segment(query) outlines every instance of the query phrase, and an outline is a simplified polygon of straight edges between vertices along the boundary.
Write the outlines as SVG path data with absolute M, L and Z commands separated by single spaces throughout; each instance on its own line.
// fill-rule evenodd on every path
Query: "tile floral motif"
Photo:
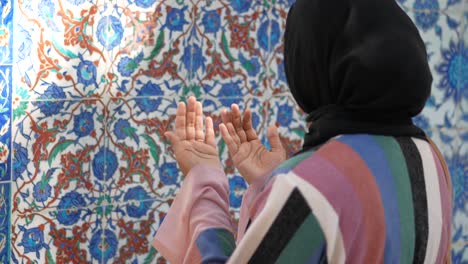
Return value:
M 10 252 L 11 246 L 10 248 L 11 235 L 10 231 L 11 223 L 11 216 L 10 189 L 10 182 L 2 182 L 0 185 L 0 263 L 8 263 L 10 256 Z
M 128 190 L 126 196 L 132 196 L 132 199 L 127 200 L 125 204 L 114 205 L 107 218 L 105 224 L 103 231 L 106 235 L 109 241 L 108 245 L 110 250 L 101 263 L 165 263 L 165 261 L 152 246 L 151 244 L 158 228 L 163 221 L 170 204 L 156 200 L 149 200 L 141 201 L 135 196 L 140 191 L 138 186 Z
M 11 151 L 10 147 L 11 143 L 11 96 L 12 86 L 11 82 L 12 78 L 12 66 L 0 66 L 0 181 L 10 180 L 10 174 L 11 166 L 10 161 Z
M 13 263 L 80 263 L 101 262 L 101 259 L 109 253 L 109 237 L 103 230 L 102 216 L 98 214 L 97 209 L 81 208 L 71 208 L 66 210 L 55 210 L 47 209 L 32 213 L 13 213 L 12 224 L 12 237 L 11 242 Z M 69 193 L 77 193 L 73 191 Z
M 14 121 L 13 144 L 12 171 L 13 181 L 13 201 L 12 210 L 16 213 L 28 213 L 50 208 L 65 209 L 69 206 L 84 207 L 94 204 L 106 187 L 102 182 L 106 177 L 102 152 L 104 148 L 104 122 L 107 115 L 103 103 L 97 100 L 56 100 L 54 101 L 33 101 L 25 102 L 25 109 L 17 110 Z M 47 90 L 58 93 L 62 91 L 53 83 Z M 67 197 L 70 191 L 75 191 L 81 198 Z
M 302 148 L 302 145 L 304 136 L 307 131 L 307 128 L 305 122 L 305 115 L 299 108 L 290 94 L 284 94 L 284 95 L 273 97 L 272 100 L 268 101 L 268 114 L 267 119 L 268 125 L 276 125 L 279 129 L 280 136 L 284 147 L 286 148 L 289 158 Z M 269 144 L 265 138 L 265 145 L 269 146 Z
M 446 14 L 438 12 L 432 12 L 438 15 L 434 19 L 430 19 L 431 13 L 419 11 L 412 11 L 408 13 L 418 27 L 422 37 L 425 42 L 428 53 L 428 57 L 434 81 L 433 82 L 432 93 L 421 115 L 415 119 L 416 124 L 426 130 L 433 127 L 454 127 L 457 119 L 457 109 L 463 96 L 463 91 L 460 87 L 460 68 L 463 62 L 466 47 L 461 38 L 462 34 L 460 25 L 462 19 L 461 15 Z
M 270 23 L 277 23 L 270 20 L 267 13 L 269 6 L 268 1 L 255 0 L 225 1 L 199 1 L 195 2 L 193 9 L 195 20 L 190 35 L 190 46 L 186 49 L 191 53 L 190 70 L 189 77 L 192 91 L 196 94 L 202 94 L 221 97 L 236 97 L 252 95 L 260 96 L 265 92 L 267 76 L 267 64 L 270 51 L 270 39 L 279 39 L 278 32 L 270 32 Z
M 273 0 L 273 4 L 270 10 L 269 15 L 274 22 L 275 22 L 272 26 L 272 31 L 277 31 L 277 34 L 281 37 L 278 39 L 271 39 L 270 43 L 272 54 L 268 64 L 270 75 L 269 83 L 268 84 L 273 93 L 274 94 L 289 93 L 289 90 L 286 78 L 284 67 L 284 39 L 283 39 L 285 28 L 286 20 L 289 9 L 296 0 Z
M 433 11 L 445 11 L 453 9 L 461 9 L 463 4 L 463 0 L 397 0 L 397 1 L 405 10 L 406 11 L 412 10 Z
M 178 101 L 164 97 L 140 97 L 129 99 L 120 98 L 112 100 L 108 106 L 110 113 L 107 125 L 106 144 L 106 169 L 107 173 L 106 184 L 109 188 L 109 193 L 113 201 L 124 202 L 127 198 L 126 192 L 132 188 L 139 187 L 141 192 L 135 193 L 139 200 L 158 199 L 166 200 L 173 197 L 180 186 L 182 178 L 175 161 L 167 152 L 168 147 L 163 135 L 167 128 L 174 120 Z M 156 84 L 149 82 L 141 89 L 160 89 Z
M 468 244 L 464 243 L 466 244 L 461 244 L 453 245 L 452 248 L 451 253 L 452 251 L 452 263 L 457 264 L 465 264 L 468 259 Z
M 459 90 L 462 94 L 459 108 L 460 110 L 460 115 L 457 121 L 457 126 L 465 129 L 468 128 L 468 67 L 468 10 L 468 4 L 465 0 L 464 5 L 463 21 L 463 25 L 462 38 L 463 48 L 462 52 L 460 52 L 463 56 L 459 56 L 459 60 L 461 60 L 459 73 L 460 77 L 458 82 L 459 86 Z
M 1 0 L 0 3 L 0 64 L 12 64 L 13 52 L 12 54 L 13 38 L 13 2 L 15 1 L 9 0 Z
M 103 10 L 107 5 L 92 4 L 87 1 L 73 1 L 71 6 L 69 1 L 61 0 L 47 0 L 43 1 L 17 1 L 17 9 L 21 11 L 17 18 L 15 30 L 18 34 L 17 56 L 15 60 L 17 64 L 15 77 L 18 81 L 17 85 L 27 89 L 31 99 L 45 100 L 52 99 L 65 99 L 89 97 L 102 97 L 112 83 L 112 76 L 106 73 L 106 63 L 109 59 L 104 52 L 107 46 L 106 38 L 109 34 L 103 31 L 107 17 L 102 17 Z M 48 88 L 53 82 L 62 88 L 60 93 L 50 93 Z
M 112 84 L 109 92 L 111 96 L 172 96 L 181 93 L 188 84 L 188 77 L 190 69 L 191 54 L 189 48 L 189 36 L 192 23 L 191 18 L 191 6 L 190 1 L 177 1 L 169 0 L 157 1 L 153 0 L 147 1 L 136 1 L 119 0 L 112 1 L 105 13 L 109 25 L 113 30 L 113 34 L 108 33 L 108 43 L 105 53 L 108 59 L 109 74 L 112 78 Z M 155 82 L 162 88 L 153 94 L 144 89 L 138 89 L 142 84 L 146 84 L 149 80 Z

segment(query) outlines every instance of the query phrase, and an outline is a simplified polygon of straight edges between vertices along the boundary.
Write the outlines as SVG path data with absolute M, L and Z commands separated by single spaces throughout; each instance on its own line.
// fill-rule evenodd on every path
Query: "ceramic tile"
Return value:
M 11 162 L 10 164 L 11 148 L 11 103 L 12 81 L 12 66 L 0 66 L 0 181 L 10 180 L 10 170 Z
M 16 16 L 15 31 L 15 73 L 16 87 L 28 90 L 28 95 L 33 99 L 64 99 L 90 97 L 101 97 L 109 86 L 112 81 L 107 73 L 106 63 L 109 59 L 104 52 L 107 46 L 106 38 L 109 34 L 105 30 L 107 17 L 103 16 L 106 5 L 99 5 L 86 1 L 43 0 L 45 1 L 17 1 L 17 9 L 22 11 Z M 50 93 L 47 89 L 52 85 L 58 86 L 60 92 Z
M 460 249 L 466 248 L 468 243 L 468 207 L 463 211 L 454 211 L 452 217 L 453 222 L 452 227 L 452 258 L 454 263 L 467 263 L 465 262 L 460 262 L 461 259 L 466 261 L 466 257 L 467 257 L 466 253 L 460 252 Z
M 268 103 L 268 109 L 267 119 L 268 125 L 276 125 L 279 129 L 281 140 L 287 151 L 289 158 L 302 148 L 303 139 L 307 130 L 305 122 L 305 116 L 300 108 L 299 108 L 290 94 L 284 94 L 273 97 Z M 265 140 L 265 144 L 268 145 L 267 140 Z
M 98 214 L 97 209 L 81 208 L 73 208 L 58 211 L 51 209 L 47 209 L 32 213 L 23 214 L 21 213 L 13 213 L 12 224 L 12 238 L 11 242 L 12 250 L 12 263 L 97 263 L 101 261 L 101 249 L 108 244 L 100 242 L 104 239 L 102 229 L 102 216 Z
M 11 225 L 11 203 L 10 182 L 1 182 L 0 185 L 0 263 L 8 263 L 10 258 L 10 249 L 11 233 L 10 229 Z
M 397 0 L 398 3 L 402 6 L 405 11 L 412 10 L 420 10 L 441 11 L 445 11 L 453 9 L 461 9 L 463 4 L 463 0 Z
M 468 67 L 468 8 L 468 4 L 465 0 L 465 4 L 463 18 L 463 39 L 460 50 L 462 51 L 458 57 L 459 63 L 459 70 L 458 89 L 461 93 L 461 101 L 458 108 L 459 110 L 459 115 L 456 126 L 462 128 L 468 128 Z
M 461 243 L 463 244 L 452 245 L 451 253 L 452 255 L 452 263 L 455 264 L 464 264 L 468 263 L 468 244 L 466 243 Z
M 139 200 L 156 199 L 166 199 L 173 196 L 180 186 L 182 175 L 179 171 L 175 161 L 168 153 L 168 145 L 162 137 L 169 124 L 174 120 L 177 106 L 177 100 L 161 97 L 146 97 L 129 99 L 119 98 L 110 102 L 108 106 L 110 114 L 107 125 L 106 156 L 106 170 L 107 174 L 106 183 L 109 188 L 109 193 L 113 201 L 121 201 L 126 199 L 125 194 L 132 189 L 139 188 L 143 189 L 138 193 Z
M 198 95 L 203 94 L 215 97 L 238 97 L 252 95 L 260 96 L 265 93 L 267 76 L 267 63 L 270 52 L 269 38 L 279 38 L 279 36 L 270 34 L 270 20 L 267 13 L 269 6 L 268 1 L 255 0 L 228 1 L 227 0 L 215 1 L 197 1 L 194 8 L 195 22 L 190 34 L 191 42 L 189 49 L 192 55 L 190 65 L 191 71 L 189 92 Z
M 77 206 L 84 207 L 95 203 L 106 186 L 102 184 L 106 172 L 103 167 L 104 128 L 103 123 L 107 114 L 102 102 L 94 100 L 80 100 L 74 101 L 65 100 L 61 101 L 35 101 L 23 102 L 24 109 L 17 109 L 14 121 L 12 169 L 13 185 L 13 211 L 20 213 L 27 213 L 54 207 L 63 208 L 70 205 L 66 200 L 74 197 L 69 196 L 72 190 L 80 194 L 80 199 L 76 198 Z
M 152 246 L 152 242 L 158 228 L 164 219 L 170 205 L 167 201 L 152 200 L 140 201 L 137 199 L 130 199 L 124 204 L 113 205 L 111 212 L 106 220 L 104 229 L 109 238 L 116 236 L 115 242 L 108 244 L 112 250 L 101 263 L 166 263 Z
M 449 169 L 451 174 L 453 190 L 453 205 L 454 211 L 464 211 L 466 214 L 465 223 L 468 223 L 468 148 L 466 145 L 466 141 L 468 137 L 468 130 L 463 131 L 458 131 L 458 137 L 459 135 L 458 143 L 453 150 L 453 155 L 447 159 Z M 468 227 L 464 233 L 468 239 Z
M 296 0 L 282 0 L 278 1 L 272 0 L 275 2 L 270 10 L 269 15 L 273 22 L 271 28 L 271 32 L 274 32 L 273 35 L 278 35 L 278 38 L 271 38 L 270 43 L 272 55 L 269 60 L 268 65 L 270 76 L 269 80 L 268 85 L 270 89 L 274 95 L 284 93 L 289 93 L 289 90 L 284 69 L 284 35 L 287 15 L 291 6 Z
M 433 77 L 432 93 L 421 115 L 416 118 L 416 123 L 426 130 L 428 130 L 433 127 L 451 127 L 455 126 L 457 114 L 456 108 L 462 98 L 462 93 L 457 86 L 459 75 L 459 58 L 462 54 L 463 43 L 460 39 L 461 35 L 461 15 L 449 15 L 439 12 L 414 12 L 412 11 L 408 13 L 417 26 L 425 43 L 428 54 L 428 58 Z M 426 16 L 437 15 L 437 19 L 431 20 Z
M 109 92 L 111 96 L 173 96 L 182 92 L 184 87 L 188 86 L 187 78 L 190 70 L 190 58 L 189 39 L 190 31 L 193 24 L 191 10 L 191 1 L 178 1 L 172 0 L 154 1 L 156 0 L 146 1 L 139 0 L 135 1 L 117 0 L 111 3 L 109 9 L 105 11 L 106 15 L 114 30 L 114 35 L 109 35 L 109 45 L 105 52 L 109 59 L 108 63 L 112 80 L 111 88 Z M 146 93 L 142 87 L 150 81 L 154 82 L 162 88 L 158 93 Z
M 14 0 L 7 0 L 2 2 L 0 9 L 0 64 L 11 64 L 12 62 L 13 54 L 12 50 L 13 44 L 13 26 Z

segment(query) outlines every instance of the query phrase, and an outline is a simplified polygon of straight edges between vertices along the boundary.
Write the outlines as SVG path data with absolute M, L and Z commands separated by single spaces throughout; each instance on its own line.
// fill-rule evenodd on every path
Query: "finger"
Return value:
M 175 131 L 177 135 L 180 139 L 185 140 L 186 138 L 186 106 L 184 102 L 180 102 L 178 105 L 175 122 Z
M 201 102 L 196 102 L 195 109 L 196 116 L 195 125 L 195 139 L 198 141 L 204 141 L 205 139 L 205 134 L 203 130 L 203 117 L 202 106 Z
M 232 156 L 236 154 L 238 150 L 238 146 L 234 141 L 225 124 L 220 124 L 219 128 L 220 128 L 221 133 L 222 137 L 226 144 L 228 148 L 230 155 Z
M 186 117 L 186 139 L 189 140 L 194 140 L 195 138 L 195 125 L 196 115 L 195 110 L 196 104 L 196 100 L 192 95 L 188 100 L 187 112 Z
M 232 123 L 239 137 L 241 143 L 245 142 L 247 141 L 247 137 L 242 125 L 241 114 L 239 107 L 237 104 L 233 104 L 231 107 L 231 113 Z
M 243 130 L 245 131 L 246 135 L 248 141 L 257 140 L 258 138 L 258 136 L 252 124 L 252 115 L 251 111 L 247 109 L 244 113 L 243 124 Z
M 236 144 L 240 145 L 241 143 L 240 139 L 232 123 L 228 123 L 227 126 L 228 131 L 232 138 Z
M 226 125 L 231 122 L 232 122 L 231 119 L 231 114 L 228 110 L 224 109 L 223 109 L 221 113 L 222 120 L 225 125 Z
M 275 152 L 284 151 L 284 149 L 281 142 L 277 128 L 275 125 L 273 125 L 269 127 L 267 131 L 267 135 L 270 143 L 271 148 L 272 146 L 272 151 Z
M 171 132 L 165 132 L 164 135 L 165 137 L 172 145 L 177 144 L 180 140 L 179 138 L 175 133 Z
M 211 117 L 207 117 L 206 120 L 206 129 L 205 142 L 210 145 L 214 147 L 216 147 L 216 145 L 214 129 L 213 121 Z

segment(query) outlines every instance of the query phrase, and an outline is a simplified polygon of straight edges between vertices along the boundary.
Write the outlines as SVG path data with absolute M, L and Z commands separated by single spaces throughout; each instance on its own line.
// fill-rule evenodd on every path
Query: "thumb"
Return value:
M 273 125 L 269 127 L 267 131 L 267 135 L 273 152 L 282 151 L 284 151 L 284 149 L 281 142 L 277 128 L 275 125 Z
M 174 134 L 176 133 L 170 132 L 165 132 L 164 135 L 167 140 L 173 145 L 178 142 L 178 137 Z

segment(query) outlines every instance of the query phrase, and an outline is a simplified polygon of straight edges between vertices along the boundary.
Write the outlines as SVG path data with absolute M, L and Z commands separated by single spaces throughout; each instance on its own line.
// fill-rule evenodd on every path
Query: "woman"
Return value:
M 206 118 L 206 132 L 203 128 L 202 106 L 193 97 L 178 106 L 175 132 L 168 132 L 167 136 L 172 143 L 177 161 L 186 178 L 181 189 L 157 234 L 153 244 L 171 263 L 369 263 L 449 263 L 451 208 L 450 182 L 445 163 L 436 147 L 411 120 L 422 110 L 429 95 L 432 79 L 427 62 L 424 44 L 412 22 L 393 0 L 298 0 L 288 13 L 285 37 L 285 68 L 290 90 L 298 104 L 309 116 L 310 126 L 301 152 L 287 161 L 275 126 L 267 129 L 272 151 L 262 146 L 252 125 L 250 111 L 246 110 L 243 117 L 235 104 L 230 111 L 224 111 L 220 129 L 236 168 L 250 185 L 243 198 L 236 242 L 229 214 L 228 184 L 217 154 L 211 118 Z

